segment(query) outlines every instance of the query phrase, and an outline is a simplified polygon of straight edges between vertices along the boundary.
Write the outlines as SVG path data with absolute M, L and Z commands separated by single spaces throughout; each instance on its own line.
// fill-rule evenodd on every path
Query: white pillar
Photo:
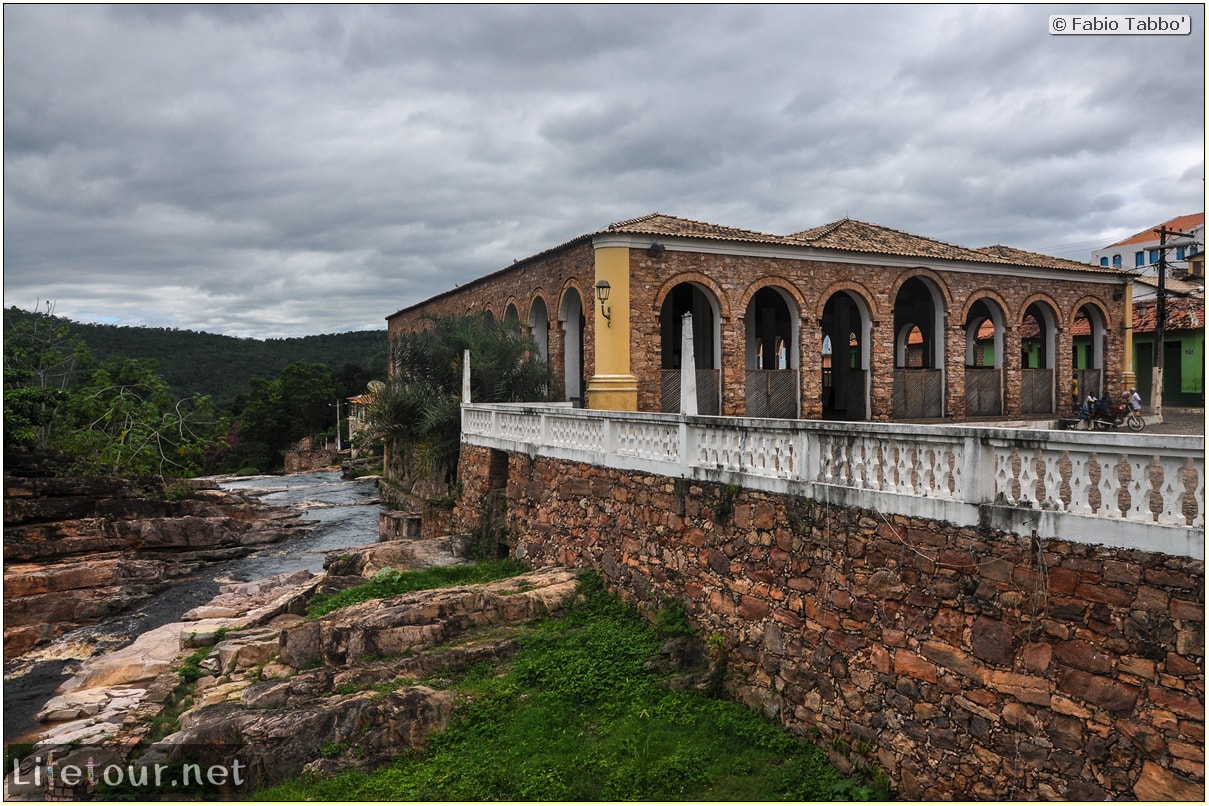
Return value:
M 470 352 L 467 348 L 463 353 L 462 384 L 462 403 L 471 403 L 471 386 L 470 363 Z
M 686 312 L 682 317 L 681 383 L 680 408 L 680 414 L 693 415 L 698 415 L 693 325 L 691 312 Z

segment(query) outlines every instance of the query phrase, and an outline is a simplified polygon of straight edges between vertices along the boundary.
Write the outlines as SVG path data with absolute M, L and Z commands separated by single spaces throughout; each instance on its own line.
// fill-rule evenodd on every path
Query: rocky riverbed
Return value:
M 101 770 L 202 752 L 219 765 L 238 764 L 244 791 L 313 769 L 373 763 L 414 745 L 447 722 L 454 695 L 415 681 L 514 653 L 516 625 L 558 610 L 573 594 L 575 583 L 570 571 L 550 570 L 499 583 L 396 597 L 308 620 L 302 615 L 313 595 L 353 586 L 384 570 L 465 562 L 467 540 L 451 536 L 378 542 L 380 508 L 372 496 L 375 481 L 343 482 L 336 471 L 241 480 L 194 480 L 169 490 L 13 472 L 6 467 L 6 742 L 33 746 L 20 770 L 5 777 L 6 800 L 87 799 L 95 791 Z M 71 767 L 93 772 L 73 781 L 60 774 Z M 199 794 L 229 796 L 230 788 Z
M 306 603 L 316 592 L 345 589 L 382 569 L 462 562 L 466 543 L 452 538 L 376 544 L 331 553 L 328 571 L 317 576 L 305 571 L 226 587 L 212 601 L 185 614 L 183 619 L 146 632 L 126 648 L 87 661 L 38 713 L 44 727 L 20 771 L 5 778 L 5 799 L 88 798 L 96 786 L 85 779 L 49 788 L 44 759 L 57 751 L 57 765 L 130 769 L 129 764 L 168 764 L 203 754 L 213 765 L 240 772 L 240 793 L 306 772 L 380 763 L 446 725 L 456 699 L 453 693 L 416 682 L 434 675 L 454 675 L 476 663 L 510 657 L 517 649 L 517 626 L 560 610 L 575 594 L 575 574 L 567 569 L 547 569 L 495 583 L 413 593 L 348 607 L 317 619 L 304 618 Z M 171 735 L 153 744 L 156 722 L 171 724 Z M 198 669 L 191 676 L 185 669 L 192 658 Z M 219 790 L 202 793 L 213 797 L 232 793 Z
M 6 457 L 4 517 L 4 654 L 6 666 L 32 651 L 44 648 L 78 626 L 96 624 L 130 611 L 210 564 L 244 557 L 309 527 L 296 510 L 269 506 L 224 490 L 214 480 L 138 480 L 60 476 L 29 453 Z
M 35 619 L 37 628 L 60 635 L 19 654 L 11 643 L 5 657 L 4 737 L 6 744 L 42 728 L 34 717 L 43 703 L 88 659 L 126 647 L 140 636 L 169 623 L 181 621 L 185 612 L 209 602 L 224 586 L 306 570 L 313 574 L 322 572 L 326 552 L 345 546 L 361 545 L 376 538 L 381 508 L 377 501 L 376 479 L 344 480 L 338 469 L 286 476 L 210 479 L 189 482 L 208 498 L 223 498 L 238 512 L 246 512 L 248 527 L 228 521 L 232 532 L 279 525 L 282 538 L 245 547 L 235 557 L 191 563 L 187 574 L 167 580 L 153 580 L 153 589 L 117 585 L 108 591 L 113 612 L 76 623 L 46 624 L 46 619 Z M 124 509 L 96 500 L 86 509 L 84 500 L 74 504 L 79 512 L 120 512 Z M 66 600 L 96 595 L 87 589 L 62 589 L 57 594 Z M 6 460 L 9 489 L 14 489 L 14 469 L 22 464 Z M 6 600 L 6 623 L 20 605 L 16 599 Z M 27 474 L 45 486 L 51 474 Z M 5 499 L 10 513 L 17 498 Z M 20 506 L 29 510 L 34 504 L 25 500 Z M 222 519 L 209 519 L 211 524 L 223 525 Z M 181 532 L 181 523 L 166 526 Z M 195 522 L 191 527 L 195 535 L 201 530 Z M 133 532 L 131 522 L 120 527 Z M 125 610 L 116 605 L 125 600 Z M 87 557 L 76 560 L 87 565 Z

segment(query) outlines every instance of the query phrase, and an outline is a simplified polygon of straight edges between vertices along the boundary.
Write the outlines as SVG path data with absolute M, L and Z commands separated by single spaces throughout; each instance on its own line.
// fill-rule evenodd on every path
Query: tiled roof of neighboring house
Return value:
M 1167 292 L 1179 295 L 1203 295 L 1204 288 L 1201 284 L 1190 282 L 1169 276 L 1164 279 Z M 1157 290 L 1158 282 L 1157 277 L 1139 276 L 1133 281 L 1137 284 L 1146 286 Z
M 1204 298 L 1186 298 L 1176 297 L 1167 299 L 1165 331 L 1194 330 L 1204 328 Z M 1138 333 L 1151 333 L 1155 332 L 1156 316 L 1156 300 L 1149 299 L 1133 303 L 1133 332 Z M 1084 317 L 1077 320 L 1071 329 L 1071 337 L 1085 337 L 1090 335 L 1090 324 Z
M 1099 266 L 1089 263 L 1085 263 L 1001 245 L 981 247 L 976 251 L 993 256 L 1003 261 L 1018 265 L 1023 265 L 1081 271 L 1103 271 L 1104 267 Z
M 1135 234 L 1127 238 L 1104 247 L 1105 250 L 1115 247 L 1138 243 L 1147 243 L 1159 240 L 1154 229 L 1163 228 L 1181 231 L 1188 231 L 1198 226 L 1203 226 L 1205 218 L 1205 212 L 1200 212 L 1176 217 L 1156 226 Z
M 1177 298 L 1166 300 L 1166 320 L 1164 326 L 1164 331 L 1203 329 L 1205 320 L 1205 302 L 1203 298 Z M 1135 333 L 1154 332 L 1156 323 L 1156 300 L 1144 300 L 1133 305 L 1133 329 Z

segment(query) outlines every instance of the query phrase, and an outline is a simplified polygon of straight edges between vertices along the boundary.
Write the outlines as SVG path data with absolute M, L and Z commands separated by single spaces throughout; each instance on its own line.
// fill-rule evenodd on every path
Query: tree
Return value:
M 340 390 L 330 369 L 325 364 L 296 361 L 286 366 L 276 379 L 253 378 L 250 382 L 251 389 L 240 415 L 236 432 L 240 447 L 236 454 L 238 461 L 245 466 L 263 469 L 275 468 L 281 465 L 283 451 L 303 437 L 325 433 L 333 429 L 337 411 L 333 408 L 340 400 Z
M 6 444 L 24 445 L 42 448 L 48 447 L 57 413 L 67 398 L 67 393 L 91 359 L 88 347 L 81 338 L 72 333 L 69 321 L 55 318 L 53 302 L 47 300 L 44 310 L 40 304 L 31 314 L 14 307 L 6 311 L 4 349 L 4 427 Z
M 148 359 L 111 359 L 91 375 L 90 381 L 69 393 L 64 409 L 62 424 L 52 444 L 77 458 L 78 469 L 121 476 L 157 475 L 188 476 L 198 472 L 204 449 L 210 440 L 213 429 L 212 410 L 208 399 L 201 396 L 174 402 L 164 379 L 158 373 L 155 361 Z
M 202 454 L 213 431 L 212 405 L 201 394 L 186 400 L 173 400 L 167 384 L 157 371 L 155 361 L 148 359 L 110 359 L 87 382 L 69 393 L 51 446 L 76 456 L 76 470 L 120 476 L 187 476 L 196 474 Z
M 398 472 L 406 477 L 443 475 L 448 482 L 455 478 L 460 442 L 460 412 L 463 352 L 471 351 L 471 397 L 478 402 L 542 401 L 547 395 L 547 371 L 531 337 L 505 323 L 490 322 L 473 316 L 438 316 L 427 319 L 428 327 L 420 331 L 401 334 L 390 340 L 390 382 L 373 390 L 366 414 L 365 440 L 383 440 L 402 461 Z

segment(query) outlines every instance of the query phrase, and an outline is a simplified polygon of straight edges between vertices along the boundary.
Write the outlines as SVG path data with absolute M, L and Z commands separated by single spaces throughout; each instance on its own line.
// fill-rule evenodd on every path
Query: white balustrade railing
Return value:
M 823 502 L 861 507 L 884 513 L 930 517 L 962 525 L 982 525 L 1014 533 L 1163 552 L 1203 558 L 1205 514 L 1204 438 L 1200 437 L 883 423 L 750 419 L 586 410 L 552 406 L 509 404 L 463 404 L 462 437 L 465 443 L 674 477 L 712 481 L 804 496 Z

